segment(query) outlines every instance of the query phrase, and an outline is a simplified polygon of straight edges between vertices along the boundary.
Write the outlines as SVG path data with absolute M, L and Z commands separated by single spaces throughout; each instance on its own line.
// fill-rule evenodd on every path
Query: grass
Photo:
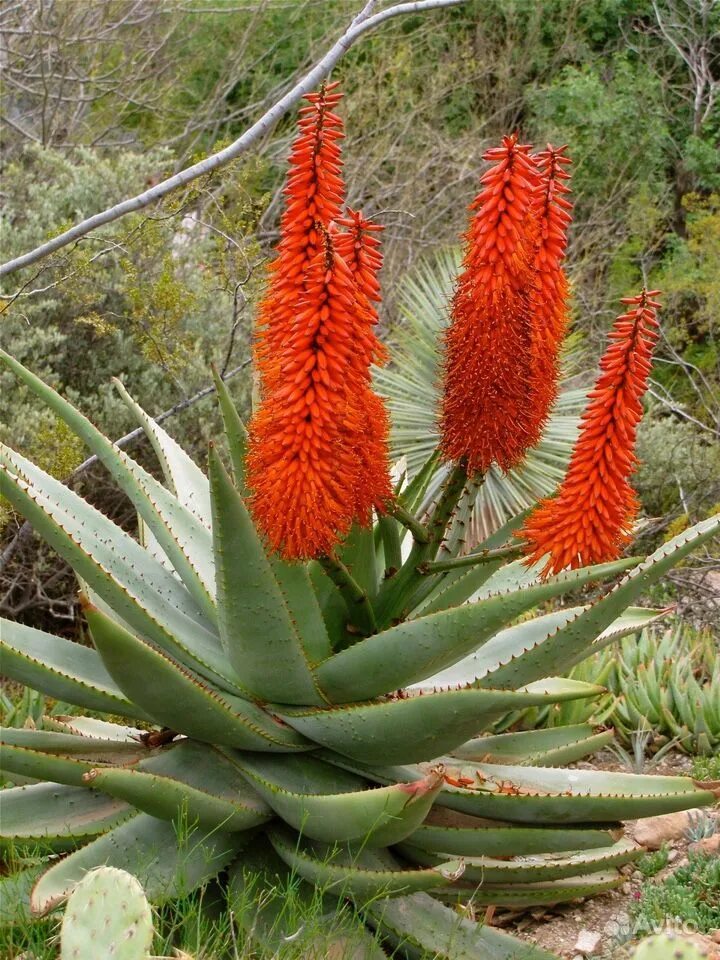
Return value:
M 224 908 L 224 891 L 214 883 L 155 910 L 156 937 L 153 946 L 153 953 L 161 957 L 175 957 L 177 952 L 199 960 L 304 960 L 310 957 L 324 957 L 332 942 L 342 938 L 348 949 L 333 955 L 339 960 L 352 952 L 351 944 L 369 935 L 351 907 L 331 905 L 319 894 L 309 895 L 297 878 L 270 883 L 258 875 L 252 877 L 242 893 L 233 899 L 231 912 Z M 49 918 L 35 921 L 26 916 L 15 923 L 0 925 L 0 960 L 58 960 L 59 934 L 62 913 Z M 14 872 L 3 878 L 3 883 L 11 882 L 18 875 Z

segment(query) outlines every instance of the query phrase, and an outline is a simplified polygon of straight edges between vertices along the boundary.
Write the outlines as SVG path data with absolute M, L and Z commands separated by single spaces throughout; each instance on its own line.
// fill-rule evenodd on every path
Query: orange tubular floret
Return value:
M 535 278 L 531 307 L 532 315 L 531 328 L 532 336 L 533 372 L 530 403 L 534 412 L 535 434 L 531 441 L 533 445 L 539 441 L 558 392 L 560 350 L 568 322 L 568 282 L 562 265 L 567 245 L 567 229 L 571 219 L 572 203 L 567 199 L 569 174 L 564 168 L 572 162 L 564 154 L 565 147 L 553 148 L 549 143 L 547 149 L 535 155 L 540 178 L 534 201 L 538 227 L 538 237 L 535 255 Z
M 535 563 L 548 556 L 543 575 L 615 559 L 631 539 L 631 528 L 638 509 L 638 502 L 629 480 L 637 462 L 634 451 L 637 425 L 642 415 L 641 399 L 646 389 L 651 366 L 652 351 L 658 337 L 657 308 L 661 305 L 654 299 L 660 291 L 643 291 L 641 295 L 621 300 L 631 309 L 616 319 L 609 337 L 610 343 L 600 363 L 600 374 L 591 393 L 565 479 L 554 497 L 543 501 L 529 518 L 519 535 L 527 541 L 527 563 Z
M 487 151 L 484 158 L 494 163 L 481 179 L 483 188 L 469 209 L 476 210 L 466 235 L 466 252 L 452 307 L 452 319 L 445 338 L 444 385 L 441 415 L 441 449 L 446 459 L 465 462 L 469 474 L 484 472 L 495 462 L 504 470 L 519 464 L 537 433 L 537 416 L 529 399 L 532 376 L 531 320 L 530 311 L 537 234 L 536 201 L 538 174 L 528 146 L 518 144 L 516 136 L 504 138 L 500 147 Z

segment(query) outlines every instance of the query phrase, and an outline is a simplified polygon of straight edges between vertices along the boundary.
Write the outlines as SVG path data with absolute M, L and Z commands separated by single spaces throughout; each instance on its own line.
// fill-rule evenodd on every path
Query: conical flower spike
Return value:
M 658 336 L 656 310 L 660 305 L 654 298 L 660 291 L 644 291 L 641 295 L 621 301 L 629 307 L 628 312 L 618 317 L 609 336 L 610 344 L 600 363 L 600 374 L 591 393 L 566 476 L 555 496 L 542 502 L 530 517 L 519 535 L 528 541 L 528 564 L 548 556 L 544 574 L 556 573 L 563 569 L 614 560 L 630 539 L 631 527 L 639 506 L 629 480 L 636 463 L 634 451 L 637 425 L 642 415 L 641 399 L 647 387 L 652 351 Z
M 547 149 L 536 155 L 540 179 L 535 198 L 535 205 L 538 224 L 538 237 L 535 255 L 535 279 L 532 303 L 532 318 L 531 325 L 533 360 L 532 392 L 530 402 L 535 414 L 535 435 L 531 441 L 533 445 L 538 442 L 557 396 L 559 375 L 559 354 L 568 321 L 568 282 L 562 264 L 567 244 L 567 228 L 571 220 L 572 203 L 567 199 L 569 174 L 565 168 L 572 161 L 564 155 L 565 146 L 557 148 L 548 145 Z
M 355 517 L 358 491 L 366 479 L 362 474 L 364 459 L 357 450 L 365 423 L 358 400 L 369 391 L 367 365 L 358 359 L 355 344 L 363 338 L 365 317 L 356 302 L 356 288 L 353 273 L 335 249 L 330 235 L 324 232 L 324 248 L 314 256 L 305 275 L 305 294 L 272 361 L 277 373 L 269 378 L 263 399 L 249 427 L 248 484 L 252 492 L 251 506 L 256 522 L 273 548 L 289 559 L 315 557 L 329 552 L 345 535 Z
M 468 473 L 485 472 L 493 462 L 506 470 L 520 462 L 537 432 L 537 416 L 530 403 L 531 359 L 530 302 L 537 231 L 535 200 L 538 181 L 536 168 L 527 145 L 519 145 L 515 136 L 504 138 L 501 146 L 486 152 L 484 158 L 494 163 L 482 178 L 483 188 L 471 206 L 475 212 L 466 237 L 467 248 L 452 308 L 452 320 L 447 332 L 441 424 L 441 449 L 446 459 L 466 462 Z
M 293 144 L 287 185 L 285 189 L 286 207 L 281 220 L 280 235 L 276 258 L 270 266 L 270 286 L 259 311 L 258 326 L 260 333 L 256 347 L 259 368 L 264 385 L 279 369 L 273 361 L 304 293 L 304 274 L 313 258 L 324 245 L 317 224 L 326 227 L 340 216 L 345 190 L 341 172 L 339 141 L 344 136 L 342 119 L 332 112 L 343 95 L 333 92 L 337 84 L 329 84 L 304 98 L 310 103 L 300 111 L 299 132 Z

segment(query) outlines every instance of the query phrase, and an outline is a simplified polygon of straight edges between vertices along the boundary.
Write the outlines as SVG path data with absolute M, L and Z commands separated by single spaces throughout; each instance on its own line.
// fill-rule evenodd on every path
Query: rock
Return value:
M 632 886 L 630 882 L 624 882 L 621 887 L 622 894 L 629 895 L 632 891 Z
M 589 956 L 595 954 L 600 946 L 602 941 L 602 934 L 596 931 L 582 930 L 579 934 L 573 949 L 578 953 L 584 956 Z
M 692 943 L 706 956 L 706 960 L 720 960 L 720 946 L 712 937 L 697 933 L 683 933 L 683 938 Z
M 679 851 L 676 849 L 672 849 L 668 855 L 668 863 L 672 863 L 679 858 Z
M 695 809 L 657 816 L 640 820 L 635 824 L 634 835 L 635 841 L 650 850 L 657 850 L 665 843 L 669 841 L 682 838 L 690 824 L 692 819 L 702 815 L 702 810 Z
M 712 856 L 720 856 L 720 833 L 716 833 L 711 836 L 692 843 L 688 846 L 688 853 L 701 854 Z

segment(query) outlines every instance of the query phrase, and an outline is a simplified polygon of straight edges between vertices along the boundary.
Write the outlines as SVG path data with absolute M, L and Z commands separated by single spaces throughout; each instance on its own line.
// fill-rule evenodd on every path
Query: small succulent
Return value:
M 697 842 L 713 836 L 718 830 L 718 820 L 716 816 L 703 810 L 688 811 L 688 825 L 685 831 L 685 836 L 688 841 L 693 842 Z
M 618 698 L 610 719 L 621 737 L 629 742 L 634 731 L 644 726 L 650 726 L 657 735 L 664 735 L 685 752 L 713 757 L 720 749 L 720 660 L 714 647 L 711 654 L 708 649 L 710 638 L 697 638 L 690 628 L 678 621 L 674 628 L 663 632 L 649 629 L 643 631 L 639 638 L 629 638 L 621 644 L 617 657 L 615 673 L 609 677 L 609 684 Z

